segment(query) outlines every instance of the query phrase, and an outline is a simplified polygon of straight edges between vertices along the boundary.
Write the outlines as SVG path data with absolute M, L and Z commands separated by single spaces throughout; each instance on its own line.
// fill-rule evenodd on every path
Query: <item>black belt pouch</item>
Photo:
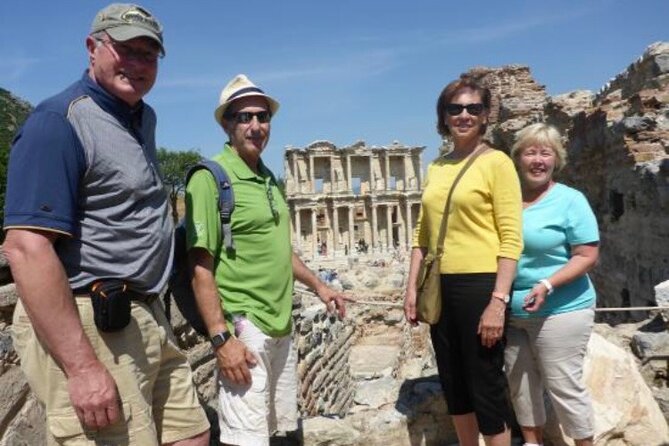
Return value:
M 127 285 L 123 281 L 117 280 L 102 280 L 92 284 L 90 292 L 94 314 L 94 321 L 99 330 L 106 332 L 111 332 L 118 331 L 124 328 L 129 324 L 131 311 L 130 298 Z

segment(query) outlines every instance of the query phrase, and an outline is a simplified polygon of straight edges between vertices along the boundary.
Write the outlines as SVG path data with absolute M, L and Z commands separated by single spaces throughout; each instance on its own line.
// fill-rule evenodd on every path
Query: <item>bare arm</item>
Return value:
M 345 301 L 355 301 L 343 294 L 331 289 L 316 276 L 302 261 L 295 253 L 292 253 L 292 268 L 294 277 L 309 288 L 313 289 L 328 309 L 328 311 L 336 310 L 340 319 L 345 317 Z M 332 308 L 331 304 L 334 304 L 334 308 Z
M 491 347 L 503 336 L 506 305 L 501 299 L 491 296 L 490 302 L 484 311 L 481 317 L 478 329 L 478 333 L 481 337 L 482 346 Z M 496 279 L 493 295 L 505 296 L 509 295 L 514 277 L 516 272 L 517 261 L 509 258 L 502 257 L 498 257 Z
M 208 330 L 210 336 L 228 331 L 214 275 L 214 258 L 208 251 L 202 248 L 194 248 L 189 251 L 189 265 L 192 270 L 192 285 L 199 311 Z M 251 384 L 251 377 L 249 366 L 255 365 L 256 361 L 252 354 L 241 341 L 233 337 L 215 350 L 218 366 L 224 377 L 238 384 Z
M 119 399 L 115 382 L 103 364 L 99 361 L 91 344 L 83 329 L 65 271 L 54 249 L 53 244 L 58 236 L 55 232 L 23 229 L 9 229 L 4 248 L 22 302 L 38 337 L 43 342 L 50 354 L 63 370 L 68 381 L 68 390 L 73 407 L 82 423 L 93 429 L 104 427 L 115 422 L 119 417 Z
M 417 287 L 417 283 L 420 267 L 427 253 L 427 248 L 414 247 L 411 252 L 410 264 L 404 302 L 404 307 L 405 319 L 414 326 L 418 324 L 416 315 Z
M 599 251 L 597 242 L 589 244 L 575 245 L 571 247 L 571 257 L 568 262 L 551 276 L 546 278 L 554 288 L 567 284 L 583 276 L 594 267 L 598 259 L 598 255 Z M 524 299 L 525 304 L 524 309 L 529 312 L 535 312 L 539 310 L 544 303 L 547 297 L 548 290 L 545 285 L 541 283 L 537 283 Z

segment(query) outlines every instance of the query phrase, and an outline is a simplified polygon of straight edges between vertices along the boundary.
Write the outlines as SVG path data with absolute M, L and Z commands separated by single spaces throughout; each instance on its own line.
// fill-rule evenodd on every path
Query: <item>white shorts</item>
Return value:
M 526 427 L 542 426 L 547 422 L 543 396 L 546 391 L 565 434 L 574 439 L 584 439 L 594 435 L 593 412 L 590 396 L 583 381 L 583 364 L 588 342 L 594 325 L 594 310 L 590 308 L 541 318 L 511 318 L 507 333 L 507 343 L 505 353 L 505 367 L 514 409 L 519 424 Z
M 234 384 L 219 375 L 218 381 L 220 439 L 222 443 L 244 446 L 269 446 L 269 436 L 278 431 L 293 431 L 298 428 L 297 399 L 297 357 L 290 335 L 278 338 L 271 338 L 263 333 L 247 319 L 241 318 L 235 322 L 236 337 L 243 342 L 256 358 L 257 364 L 250 369 L 252 380 L 251 386 Z

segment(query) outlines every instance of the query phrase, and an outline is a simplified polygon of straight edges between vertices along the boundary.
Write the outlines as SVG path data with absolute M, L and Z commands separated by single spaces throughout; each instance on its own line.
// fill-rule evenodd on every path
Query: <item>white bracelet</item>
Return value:
M 548 279 L 541 279 L 537 282 L 542 284 L 546 287 L 547 291 L 547 295 L 553 294 L 554 288 Z

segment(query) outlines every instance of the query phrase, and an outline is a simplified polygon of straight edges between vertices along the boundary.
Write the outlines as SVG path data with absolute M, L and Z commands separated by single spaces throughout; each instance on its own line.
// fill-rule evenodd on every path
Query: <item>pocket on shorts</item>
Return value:
M 59 441 L 74 440 L 78 437 L 86 438 L 99 444 L 119 446 L 128 446 L 133 444 L 132 438 L 128 429 L 129 423 L 132 418 L 131 408 L 129 404 L 123 403 L 123 411 L 119 420 L 114 424 L 98 431 L 85 428 L 80 421 L 76 414 L 72 409 L 66 410 L 50 411 L 47 416 L 48 420 L 48 427 L 52 436 Z

